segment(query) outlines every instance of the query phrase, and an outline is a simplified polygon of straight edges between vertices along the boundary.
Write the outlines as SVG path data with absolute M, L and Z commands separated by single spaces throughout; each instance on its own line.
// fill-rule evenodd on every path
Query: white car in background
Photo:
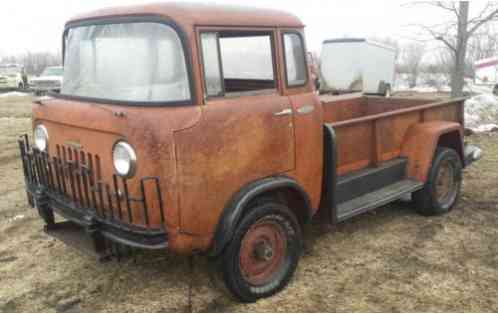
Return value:
M 15 64 L 0 64 L 0 89 L 25 89 L 25 78 L 23 78 L 24 73 L 24 69 L 21 65 Z
M 61 88 L 63 79 L 63 66 L 54 66 L 52 67 L 48 67 L 43 71 L 41 75 L 35 78 L 29 80 L 29 84 L 30 88 L 34 91 L 36 95 L 40 95 L 52 91 L 59 92 Z

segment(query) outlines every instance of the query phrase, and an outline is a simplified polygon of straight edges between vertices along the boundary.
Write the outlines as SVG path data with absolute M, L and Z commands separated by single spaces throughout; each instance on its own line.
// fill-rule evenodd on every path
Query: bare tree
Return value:
M 469 1 L 449 2 L 439 2 L 426 2 L 427 5 L 433 6 L 443 11 L 449 12 L 452 19 L 450 22 L 432 26 L 422 26 L 433 38 L 442 42 L 451 54 L 453 61 L 453 65 L 451 71 L 451 83 L 452 97 L 459 97 L 463 95 L 466 57 L 469 41 L 476 33 L 480 28 L 498 17 L 498 4 L 491 2 L 486 3 L 480 11 L 474 17 L 469 17 Z
M 492 24 L 487 24 L 482 27 L 480 31 L 476 32 L 469 40 L 468 44 L 466 60 L 465 69 L 466 74 L 474 77 L 474 65 L 476 61 L 488 58 L 495 57 L 498 50 L 498 34 L 496 30 Z
M 425 52 L 425 45 L 418 43 L 412 43 L 403 48 L 401 54 L 400 69 L 401 67 L 402 71 L 408 74 L 409 85 L 410 89 L 416 86 L 420 70 L 420 66 Z

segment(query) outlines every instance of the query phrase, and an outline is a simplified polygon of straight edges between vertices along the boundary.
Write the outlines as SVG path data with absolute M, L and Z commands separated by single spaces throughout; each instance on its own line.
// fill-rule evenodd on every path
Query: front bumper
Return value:
M 27 194 L 29 203 L 38 210 L 39 214 L 46 224 L 46 233 L 53 234 L 62 231 L 67 231 L 68 222 L 55 223 L 54 212 L 63 217 L 73 225 L 79 227 L 81 239 L 92 238 L 94 250 L 98 252 L 106 249 L 106 243 L 112 242 L 131 247 L 147 249 L 163 249 L 168 247 L 167 234 L 165 228 L 161 191 L 158 177 L 147 177 L 140 180 L 141 195 L 137 197 L 131 197 L 128 192 L 128 186 L 126 180 L 122 179 L 124 193 L 119 190 L 117 176 L 113 177 L 114 189 L 98 179 L 94 172 L 101 172 L 94 169 L 90 160 L 94 159 L 89 153 L 85 164 L 84 159 L 69 160 L 46 154 L 29 145 L 28 136 L 22 136 L 19 142 Z M 152 202 L 158 203 L 161 214 L 160 228 L 151 227 L 149 207 Z M 141 204 L 140 208 L 144 218 L 143 225 L 139 225 L 132 219 L 137 215 L 132 211 L 138 207 L 131 206 L 132 202 Z M 150 182 L 154 183 L 155 200 L 147 199 L 152 193 L 146 193 L 146 181 L 151 186 Z M 81 151 L 81 156 L 87 155 Z M 71 235 L 74 241 L 74 231 Z M 75 152 L 74 156 L 80 155 Z
M 478 147 L 473 145 L 467 144 L 465 144 L 464 149 L 464 160 L 465 166 L 467 166 L 478 160 L 482 158 L 482 150 Z
M 59 92 L 61 88 L 61 86 L 45 86 L 29 85 L 29 88 L 34 91 L 37 92 L 47 92 L 54 91 Z

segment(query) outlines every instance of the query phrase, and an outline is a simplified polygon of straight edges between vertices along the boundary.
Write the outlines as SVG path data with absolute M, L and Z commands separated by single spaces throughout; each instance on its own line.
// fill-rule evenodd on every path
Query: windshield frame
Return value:
M 136 15 L 92 18 L 70 22 L 65 25 L 65 29 L 62 38 L 62 66 L 65 67 L 65 59 L 66 41 L 67 35 L 70 29 L 78 27 L 119 24 L 140 23 L 153 23 L 162 24 L 171 27 L 177 34 L 184 52 L 185 63 L 190 91 L 190 99 L 177 101 L 134 101 L 118 100 L 89 97 L 50 92 L 49 93 L 52 97 L 78 101 L 90 102 L 103 104 L 145 107 L 161 107 L 190 106 L 196 105 L 196 87 L 194 83 L 194 79 L 192 61 L 192 54 L 187 35 L 183 29 L 173 20 L 161 15 L 147 14 L 145 15 Z

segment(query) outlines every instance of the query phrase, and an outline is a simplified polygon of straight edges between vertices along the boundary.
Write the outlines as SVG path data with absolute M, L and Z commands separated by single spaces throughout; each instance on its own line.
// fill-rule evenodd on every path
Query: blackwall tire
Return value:
M 462 162 L 460 157 L 455 150 L 447 148 L 438 148 L 430 169 L 428 179 L 423 189 L 413 193 L 413 198 L 416 209 L 420 214 L 427 216 L 441 215 L 449 212 L 458 201 L 460 197 L 461 190 L 462 170 Z
M 221 263 L 223 279 L 228 290 L 232 293 L 234 297 L 243 302 L 253 302 L 259 299 L 273 295 L 283 289 L 289 282 L 296 270 L 302 249 L 302 239 L 300 227 L 293 213 L 284 205 L 276 203 L 263 203 L 249 209 L 239 224 L 230 243 L 224 252 Z

